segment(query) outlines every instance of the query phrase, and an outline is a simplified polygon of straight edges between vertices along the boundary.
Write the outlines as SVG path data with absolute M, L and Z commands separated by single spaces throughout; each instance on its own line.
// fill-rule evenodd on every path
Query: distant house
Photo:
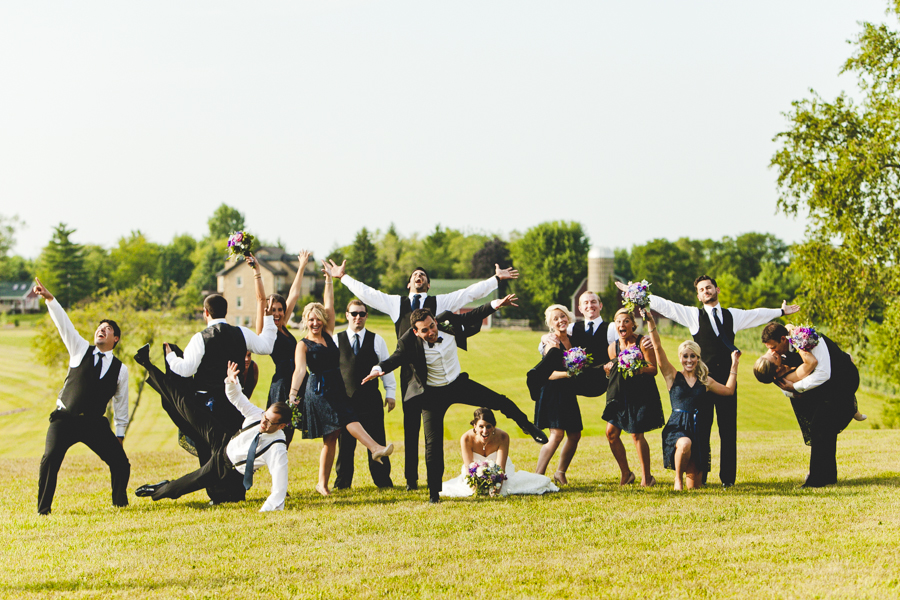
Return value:
M 39 298 L 33 291 L 32 281 L 20 281 L 18 282 L 0 282 L 0 312 L 14 313 L 37 312 L 39 309 Z
M 225 297 L 228 303 L 228 323 L 254 328 L 257 308 L 254 276 L 254 272 L 243 260 L 238 262 L 229 261 L 223 269 L 217 273 L 217 292 Z M 296 255 L 287 254 L 282 248 L 272 247 L 261 247 L 254 253 L 259 262 L 261 275 L 266 294 L 277 293 L 286 297 L 296 275 L 299 264 Z M 311 256 L 307 263 L 301 284 L 301 297 L 312 294 L 316 291 L 317 272 L 315 259 Z
M 484 279 L 434 279 L 430 281 L 429 295 L 437 295 L 450 293 L 467 287 L 475 283 L 482 281 Z M 496 289 L 487 296 L 474 301 L 468 304 L 457 312 L 462 313 L 468 312 L 490 301 L 498 298 L 498 290 Z M 483 327 L 490 328 L 493 321 L 493 315 L 489 315 L 484 321 Z

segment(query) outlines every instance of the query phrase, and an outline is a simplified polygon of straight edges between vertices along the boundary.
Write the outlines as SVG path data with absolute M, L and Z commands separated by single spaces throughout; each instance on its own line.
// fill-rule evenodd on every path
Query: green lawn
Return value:
M 61 381 L 36 364 L 30 349 L 30 329 L 0 329 L 0 355 L 9 367 L 2 386 L 0 428 L 4 441 L 0 455 L 0 540 L 0 597 L 22 598 L 666 598 L 891 598 L 900 594 L 900 507 L 899 430 L 870 429 L 880 414 L 883 397 L 861 392 L 860 407 L 872 420 L 854 424 L 838 438 L 839 484 L 822 490 L 799 490 L 809 458 L 787 401 L 775 387 L 757 384 L 749 371 L 755 356 L 746 351 L 741 370 L 738 421 L 738 486 L 726 491 L 714 486 L 681 494 L 671 491 L 673 474 L 662 469 L 659 433 L 648 434 L 657 488 L 618 487 L 618 472 L 602 433 L 601 400 L 581 401 L 587 433 L 568 473 L 571 486 L 548 496 L 447 500 L 436 506 L 426 503 L 426 491 L 378 490 L 369 481 L 362 451 L 358 452 L 355 487 L 326 499 L 313 492 L 320 444 L 313 440 L 296 443 L 290 448 L 290 495 L 284 512 L 258 514 L 271 482 L 266 470 L 259 473 L 245 503 L 208 508 L 204 493 L 156 503 L 130 495 L 131 507 L 117 510 L 110 506 L 108 469 L 86 449 L 73 448 L 62 469 L 52 517 L 36 515 L 37 471 L 49 414 Z M 159 405 L 158 396 L 148 388 L 143 394 L 125 445 L 132 464 L 131 492 L 141 484 L 178 476 L 196 467 L 195 459 L 176 447 L 174 430 Z M 511 396 L 529 413 L 534 409 L 525 392 L 524 373 L 537 359 L 538 333 L 489 331 L 474 339 L 462 365 L 474 378 Z M 460 459 L 456 441 L 471 417 L 470 407 L 455 407 L 448 415 L 445 435 L 446 479 L 458 472 Z M 514 435 L 510 454 L 520 469 L 533 471 L 539 447 L 502 419 L 500 425 Z M 262 405 L 272 370 L 271 361 L 261 356 L 262 383 L 252 399 Z M 400 409 L 387 416 L 389 439 L 402 440 Z M 396 484 L 403 469 L 402 443 L 392 460 Z M 393 342 L 389 322 L 376 320 L 373 327 Z M 713 466 L 718 465 L 718 438 L 713 432 Z M 161 348 L 154 348 L 153 360 L 161 361 Z M 678 339 L 665 340 L 673 353 Z

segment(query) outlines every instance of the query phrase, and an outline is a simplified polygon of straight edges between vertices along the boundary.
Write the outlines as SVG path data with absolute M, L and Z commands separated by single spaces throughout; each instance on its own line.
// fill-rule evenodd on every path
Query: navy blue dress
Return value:
M 681 372 L 677 372 L 670 391 L 670 397 L 672 412 L 666 425 L 662 432 L 663 456 L 665 469 L 675 470 L 675 453 L 677 440 L 685 436 L 691 440 L 691 459 L 701 472 L 708 472 L 710 468 L 710 449 L 709 440 L 713 417 L 713 403 L 705 386 L 698 379 L 693 387 L 689 386 Z
M 540 429 L 562 429 L 568 431 L 580 431 L 584 428 L 575 390 L 573 379 L 561 379 L 552 381 L 548 379 L 541 385 L 540 394 L 535 405 L 535 425 Z M 563 352 L 560 347 L 551 347 L 542 360 L 542 365 L 548 367 L 547 371 L 553 370 L 566 371 Z
M 607 392 L 607 403 L 601 418 L 623 431 L 633 434 L 643 433 L 663 427 L 665 422 L 659 393 L 654 376 L 647 374 L 636 374 L 626 378 L 614 367 L 610 375 L 610 380 Z M 615 348 L 617 354 L 621 352 L 618 339 Z M 639 347 L 643 336 L 638 336 L 636 343 Z
M 287 402 L 289 395 L 295 365 L 294 361 L 297 342 L 293 335 L 286 328 L 283 333 L 280 328 L 277 333 L 271 357 L 275 365 L 275 372 L 272 378 L 268 394 L 267 407 L 276 402 Z
M 306 338 L 301 338 L 308 348 L 306 357 L 309 374 L 306 383 L 304 397 L 304 438 L 311 439 L 320 438 L 358 420 L 351 407 L 339 366 L 340 360 L 339 350 L 331 336 L 324 332 L 325 345 L 319 344 Z

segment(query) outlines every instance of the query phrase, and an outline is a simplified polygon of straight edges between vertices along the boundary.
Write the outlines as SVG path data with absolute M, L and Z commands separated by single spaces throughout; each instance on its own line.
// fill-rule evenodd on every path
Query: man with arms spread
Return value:
M 44 454 L 41 460 L 39 474 L 38 513 L 46 515 L 50 514 L 59 470 L 68 449 L 76 443 L 84 443 L 110 467 L 113 506 L 123 507 L 128 505 L 126 490 L 130 475 L 130 464 L 123 448 L 124 437 L 129 420 L 127 367 L 114 357 L 112 352 L 120 338 L 120 328 L 113 320 L 103 319 L 95 331 L 93 345 L 79 335 L 65 311 L 36 277 L 33 291 L 45 300 L 51 318 L 58 330 L 70 357 L 67 377 L 58 397 L 56 410 L 51 413 Z M 116 433 L 112 433 L 104 411 L 112 398 Z
M 333 277 L 341 280 L 348 289 L 370 307 L 388 314 L 394 323 L 398 341 L 410 327 L 408 316 L 415 310 L 421 308 L 430 310 L 433 316 L 448 312 L 456 312 L 467 304 L 488 295 L 497 288 L 500 280 L 519 278 L 516 269 L 501 269 L 495 264 L 495 276 L 454 292 L 435 296 L 429 295 L 430 281 L 426 270 L 418 267 L 412 272 L 407 286 L 411 293 L 406 297 L 386 294 L 354 279 L 345 273 L 345 261 L 339 266 L 332 261 L 331 268 Z M 420 426 L 422 417 L 418 409 L 410 407 L 404 402 L 405 475 L 408 490 L 417 489 L 418 471 L 418 445 Z M 401 367 L 401 394 L 405 394 L 412 374 L 408 366 Z

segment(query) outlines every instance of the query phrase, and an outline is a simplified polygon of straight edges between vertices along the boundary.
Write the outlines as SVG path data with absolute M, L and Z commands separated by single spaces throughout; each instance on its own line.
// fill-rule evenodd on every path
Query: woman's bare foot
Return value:
M 681 475 L 675 477 L 674 484 L 674 490 L 677 491 L 682 491 L 683 489 L 683 479 Z
M 564 486 L 569 484 L 566 477 L 565 472 L 561 471 L 556 471 L 553 476 L 553 481 L 558 485 Z
M 330 492 L 327 487 L 321 484 L 316 484 L 315 489 L 317 492 L 326 497 L 330 495 Z
M 853 417 L 854 420 L 859 421 L 863 421 L 867 419 L 867 415 L 862 414 L 861 412 L 857 411 L 855 415 Z

